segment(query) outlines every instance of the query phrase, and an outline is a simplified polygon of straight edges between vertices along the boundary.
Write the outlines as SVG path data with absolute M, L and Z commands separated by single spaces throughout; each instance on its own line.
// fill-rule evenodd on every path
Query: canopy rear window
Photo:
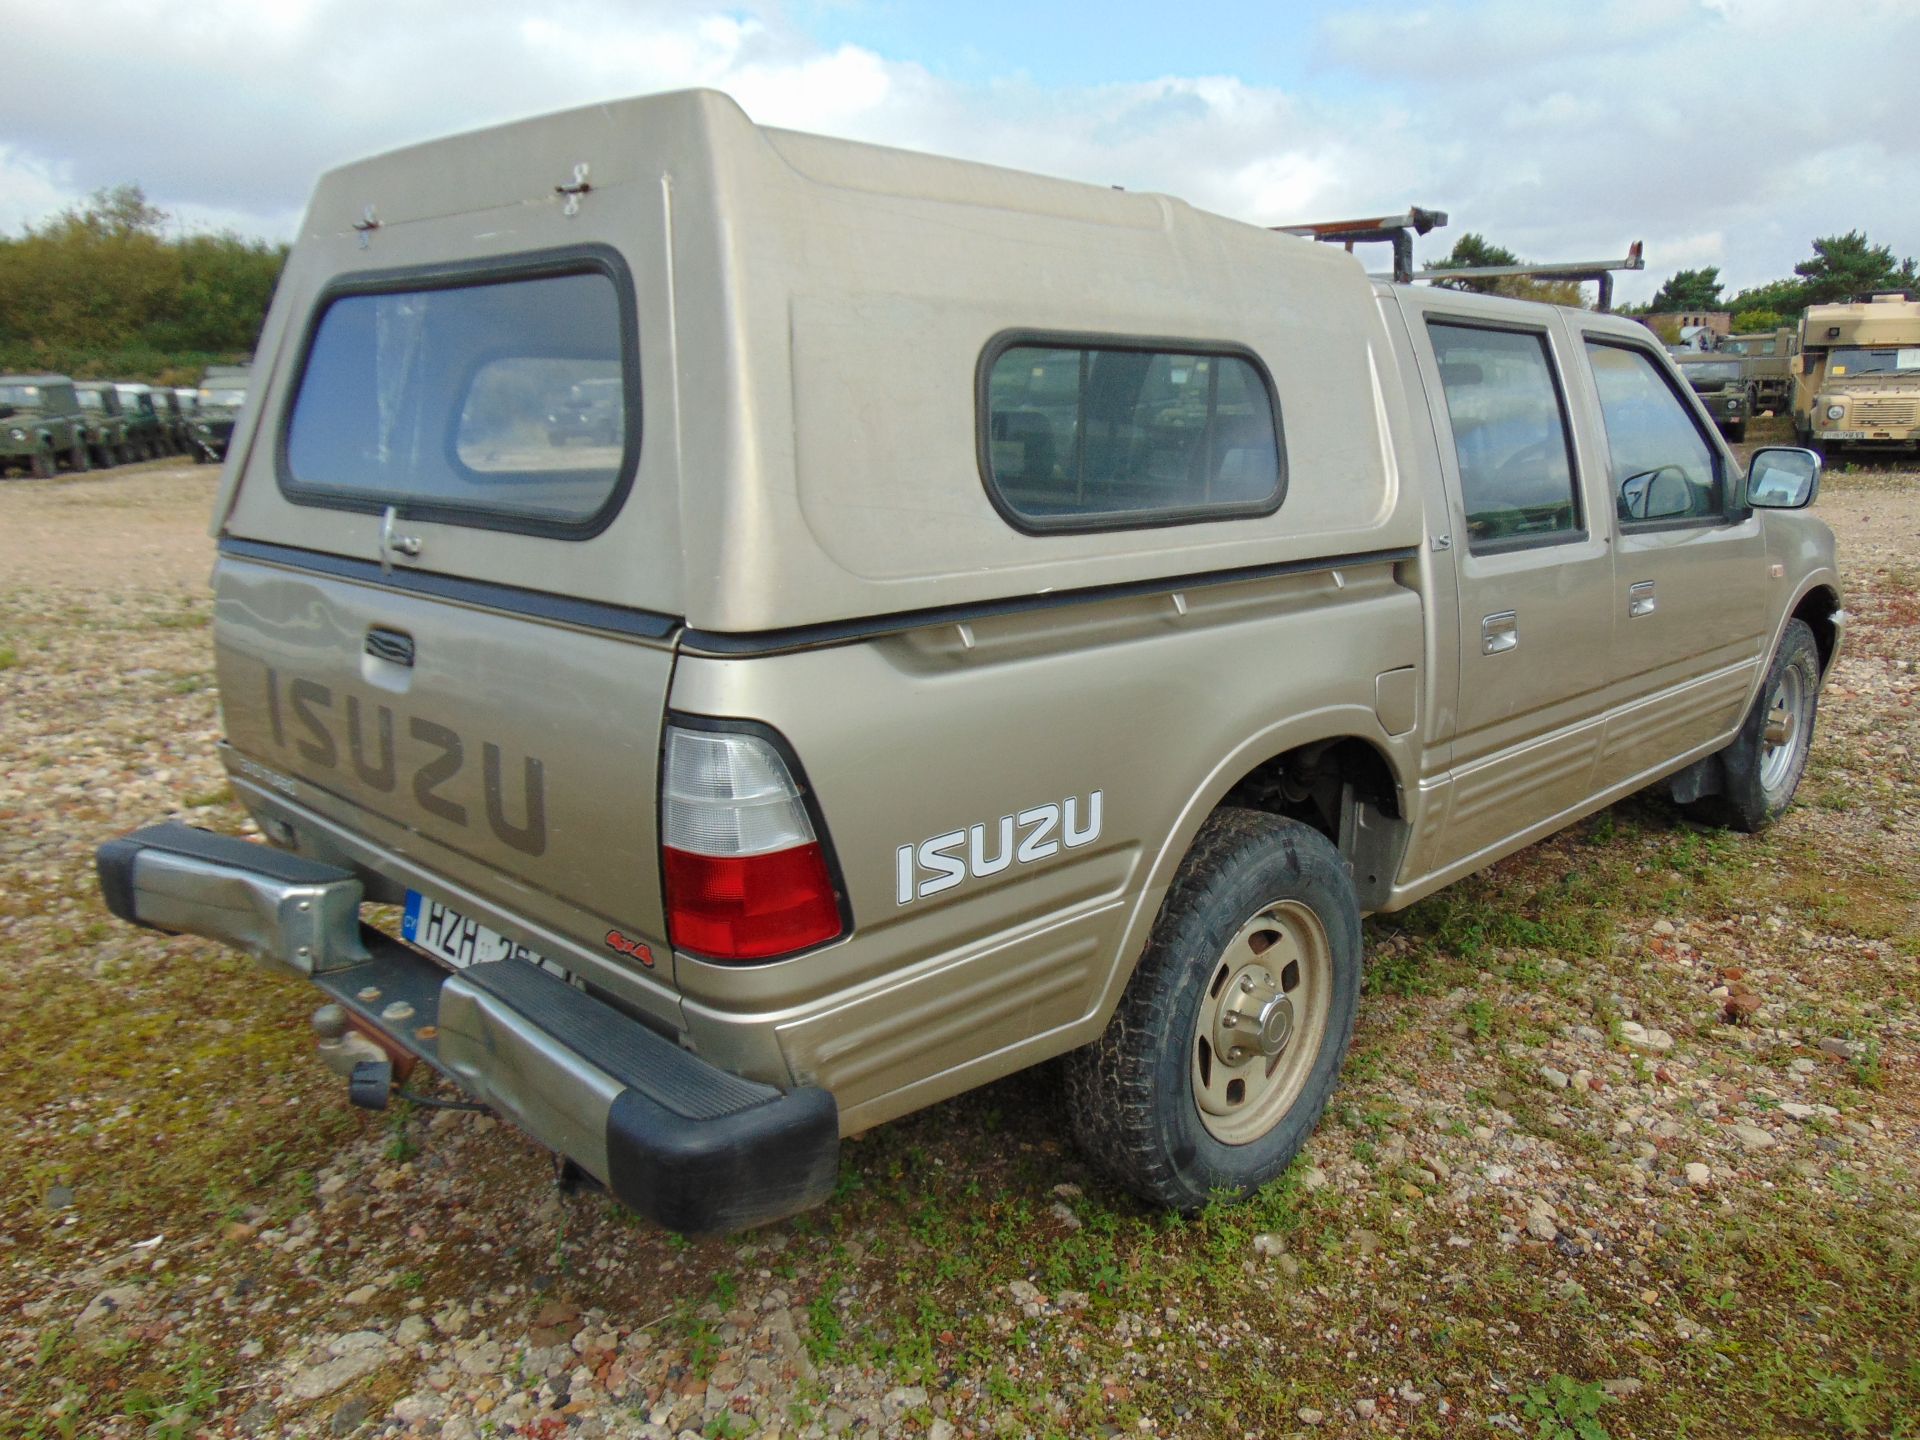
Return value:
M 634 470 L 639 444 L 638 389 L 630 287 L 616 259 L 576 254 L 441 276 L 420 283 L 360 282 L 323 300 L 282 435 L 281 487 L 294 501 L 375 510 L 394 505 L 410 517 L 561 535 L 593 534 L 610 518 Z

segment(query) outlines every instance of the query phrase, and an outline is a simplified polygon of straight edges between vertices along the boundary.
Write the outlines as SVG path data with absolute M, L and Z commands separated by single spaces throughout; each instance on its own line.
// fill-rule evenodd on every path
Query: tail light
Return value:
M 757 734 L 669 726 L 663 772 L 663 866 L 669 931 L 674 947 L 715 959 L 742 961 L 784 956 L 838 937 L 845 927 L 825 850 L 790 769 L 773 743 Z

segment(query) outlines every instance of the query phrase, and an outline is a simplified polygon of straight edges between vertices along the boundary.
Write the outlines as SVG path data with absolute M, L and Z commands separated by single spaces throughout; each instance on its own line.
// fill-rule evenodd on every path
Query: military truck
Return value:
M 1909 291 L 1876 293 L 1841 304 L 1809 306 L 1799 327 L 1800 358 L 1794 374 L 1793 423 L 1802 443 L 1822 454 L 1833 448 L 1856 447 L 1866 452 L 1920 449 L 1920 304 Z
M 1749 414 L 1758 415 L 1765 410 L 1784 415 L 1789 409 L 1792 385 L 1792 360 L 1798 353 L 1798 335 L 1793 327 L 1779 327 L 1773 331 L 1731 335 L 1721 341 L 1718 354 L 1740 356 L 1749 395 Z
M 111 381 L 82 381 L 76 383 L 75 389 L 86 416 L 89 448 L 95 464 L 102 467 L 128 463 L 133 457 L 126 414 L 117 388 Z
M 62 466 L 79 473 L 90 467 L 85 414 L 70 378 L 60 375 L 0 375 L 0 477 L 17 467 L 22 473 L 38 478 L 52 478 Z
M 167 454 L 184 455 L 190 453 L 191 443 L 188 415 L 180 400 L 180 391 L 172 387 L 158 386 L 151 389 L 151 397 L 155 409 L 160 418 L 166 436 Z
M 1750 403 L 1747 378 L 1741 359 L 1708 352 L 1674 356 L 1676 364 L 1718 427 L 1733 441 L 1744 440 Z
M 108 841 L 98 855 L 105 902 L 128 921 L 228 941 L 319 990 L 317 1050 L 365 1106 L 438 1076 L 565 1156 L 635 1210 L 681 1231 L 731 1230 L 821 1202 L 834 1188 L 840 1138 L 1058 1055 L 1065 1117 L 1096 1166 L 1151 1202 L 1187 1212 L 1270 1181 L 1298 1152 L 1330 1096 L 1361 1003 L 1362 914 L 1396 910 L 1648 785 L 1742 830 L 1764 827 L 1791 802 L 1846 623 L 1830 530 L 1807 513 L 1821 466 L 1806 450 L 1761 449 L 1744 471 L 1646 327 L 1611 315 L 1369 278 L 1353 254 L 1144 195 L 757 126 L 725 96 L 698 92 L 599 105 L 397 151 L 323 177 L 275 297 L 216 503 L 215 646 L 227 773 L 268 845 L 166 823 Z M 540 432 L 554 399 L 617 376 L 617 442 L 552 448 Z
M 127 427 L 128 447 L 134 459 L 147 460 L 159 458 L 171 453 L 171 439 L 166 421 L 162 417 L 151 385 L 134 382 L 117 382 L 115 388 L 118 392 Z
M 191 432 L 194 457 L 197 463 L 224 461 L 236 422 L 247 400 L 251 371 L 247 366 L 215 366 L 208 368 L 196 393 Z

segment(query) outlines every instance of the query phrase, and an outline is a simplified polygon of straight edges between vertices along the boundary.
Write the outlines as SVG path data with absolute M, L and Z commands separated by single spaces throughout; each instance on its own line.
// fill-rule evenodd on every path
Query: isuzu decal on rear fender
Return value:
M 901 906 L 952 888 L 968 878 L 986 878 L 1007 870 L 1011 864 L 1034 864 L 1060 852 L 1092 843 L 1101 833 L 1103 792 L 1095 789 L 1086 800 L 1083 813 L 1078 796 L 1001 816 L 995 821 L 948 832 L 896 849 L 896 903 Z

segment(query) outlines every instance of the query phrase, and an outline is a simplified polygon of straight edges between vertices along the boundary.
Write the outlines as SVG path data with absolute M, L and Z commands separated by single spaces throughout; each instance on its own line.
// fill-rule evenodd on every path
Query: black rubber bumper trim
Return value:
M 825 1200 L 838 1178 L 838 1104 L 827 1090 L 803 1086 L 788 1092 L 722 1070 L 538 967 L 510 960 L 470 966 L 461 973 L 585 1061 L 622 1084 L 607 1118 L 608 1188 L 623 1205 L 677 1232 L 706 1233 L 738 1230 L 791 1215 Z
M 692 1234 L 735 1231 L 795 1214 L 827 1199 L 838 1176 L 838 1114 L 834 1096 L 820 1088 L 798 1088 L 771 1101 L 712 1120 L 693 1122 L 671 1113 L 637 1088 L 627 1088 L 616 1097 L 606 1124 L 610 1190 L 621 1203 L 673 1230 Z
M 170 821 L 139 829 L 104 843 L 96 850 L 96 869 L 104 901 L 116 918 L 142 925 L 135 912 L 134 873 L 136 860 L 143 850 L 156 850 L 265 876 L 291 884 L 319 885 L 354 878 L 350 872 L 268 846 Z

